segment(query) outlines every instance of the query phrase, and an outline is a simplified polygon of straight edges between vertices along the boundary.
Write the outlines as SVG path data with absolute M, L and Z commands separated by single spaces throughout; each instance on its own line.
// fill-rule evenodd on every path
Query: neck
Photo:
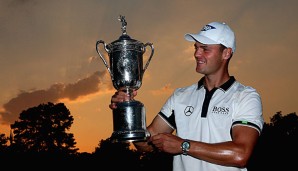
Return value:
M 206 86 L 209 91 L 216 87 L 220 87 L 223 84 L 230 79 L 230 75 L 227 73 L 228 74 L 224 74 L 220 76 L 205 75 L 204 80 L 204 85 Z

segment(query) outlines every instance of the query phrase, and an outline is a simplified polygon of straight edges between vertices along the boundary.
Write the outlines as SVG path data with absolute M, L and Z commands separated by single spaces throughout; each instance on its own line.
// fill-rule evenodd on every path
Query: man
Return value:
M 234 77 L 229 75 L 228 64 L 236 50 L 235 34 L 227 24 L 218 22 L 213 22 L 204 26 L 198 34 L 186 34 L 185 39 L 194 43 L 195 50 L 194 55 L 196 63 L 196 72 L 204 75 L 197 83 L 183 88 L 178 88 L 174 92 L 168 99 L 158 114 L 147 128 L 151 135 L 148 142 L 134 142 L 135 147 L 139 150 L 148 151 L 158 148 L 160 150 L 174 155 L 173 168 L 174 171 L 212 171 L 216 170 L 221 171 L 234 171 L 247 170 L 246 166 L 257 142 L 259 136 L 263 127 L 262 105 L 260 96 L 254 88 L 242 85 Z M 111 110 L 116 108 L 116 103 L 128 99 L 128 95 L 123 92 L 119 91 L 112 96 L 110 106 Z M 135 90 L 131 96 L 138 94 Z M 176 134 L 172 133 L 176 130 Z

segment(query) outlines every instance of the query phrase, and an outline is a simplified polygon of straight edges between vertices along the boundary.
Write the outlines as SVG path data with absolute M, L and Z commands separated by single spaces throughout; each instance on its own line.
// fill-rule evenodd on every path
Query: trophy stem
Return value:
M 124 92 L 129 95 L 129 99 L 125 101 L 134 101 L 132 97 L 133 89 L 129 87 L 126 87 L 126 88 L 122 90 Z

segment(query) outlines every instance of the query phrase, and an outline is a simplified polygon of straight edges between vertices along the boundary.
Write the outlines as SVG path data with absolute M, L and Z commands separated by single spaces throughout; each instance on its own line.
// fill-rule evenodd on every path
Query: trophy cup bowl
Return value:
M 144 44 L 142 42 L 132 39 L 127 35 L 126 30 L 126 24 L 125 17 L 120 15 L 119 19 L 122 23 L 122 35 L 116 40 L 109 44 L 107 44 L 102 40 L 96 41 L 96 50 L 102 60 L 108 71 L 111 77 L 112 82 L 115 89 L 124 91 L 130 94 L 134 90 L 141 88 L 143 75 L 147 68 L 150 62 L 154 52 L 154 48 L 152 43 L 148 43 Z M 146 127 L 146 113 L 145 108 L 142 102 L 133 99 L 129 99 L 129 100 L 122 102 L 117 103 L 117 108 L 113 110 L 113 132 L 111 137 L 112 141 L 121 142 L 144 141 L 148 139 L 150 135 Z M 146 51 L 148 45 L 151 49 L 151 53 L 144 67 L 143 66 L 143 56 Z M 109 65 L 104 57 L 100 52 L 99 47 L 101 43 L 109 57 Z

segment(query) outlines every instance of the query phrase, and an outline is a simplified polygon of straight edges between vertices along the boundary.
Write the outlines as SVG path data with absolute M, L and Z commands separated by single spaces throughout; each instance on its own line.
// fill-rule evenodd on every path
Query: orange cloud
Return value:
M 45 90 L 37 90 L 29 92 L 22 91 L 16 96 L 18 97 L 13 98 L 3 105 L 2 109 L 0 112 L 1 124 L 9 124 L 14 122 L 19 116 L 22 110 L 26 110 L 28 108 L 36 106 L 42 103 L 53 102 L 58 102 L 63 99 L 67 99 L 73 101 L 81 97 L 94 94 L 100 91 L 110 91 L 111 85 L 105 86 L 103 81 L 106 77 L 106 71 L 102 72 L 97 71 L 91 75 L 85 78 L 81 79 L 76 82 L 71 84 L 67 84 L 59 83 L 54 84 L 49 88 Z

